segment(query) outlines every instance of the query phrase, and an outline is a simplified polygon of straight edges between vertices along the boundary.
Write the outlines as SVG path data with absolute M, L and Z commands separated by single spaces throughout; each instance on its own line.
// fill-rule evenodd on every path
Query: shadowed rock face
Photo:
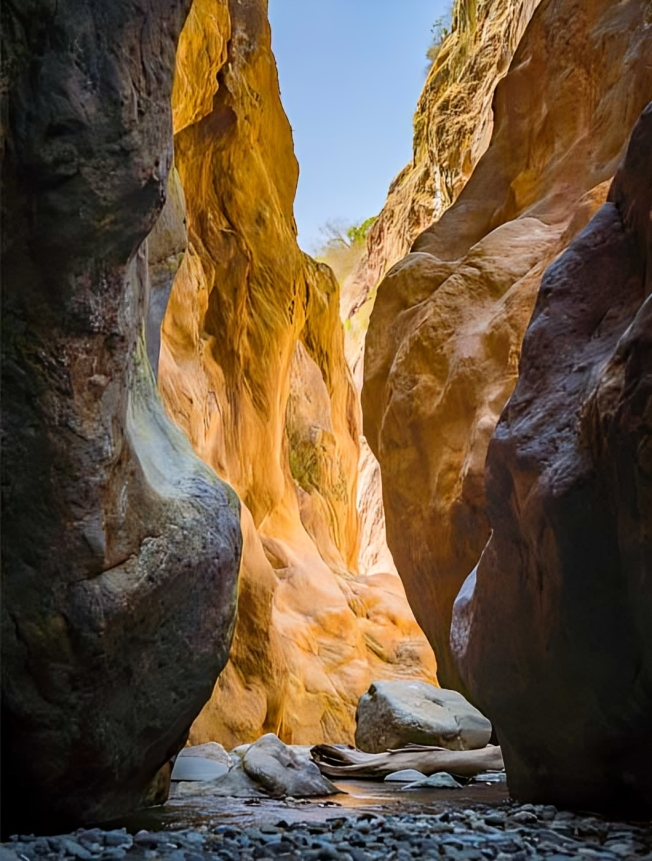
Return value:
M 652 159 L 652 103 L 634 130 L 626 159 L 611 187 L 607 202 L 562 256 L 547 270 L 523 347 L 519 381 L 491 440 L 487 462 L 488 511 L 493 533 L 480 562 L 455 605 L 452 641 L 465 682 L 496 725 L 505 757 L 510 791 L 518 798 L 647 817 L 652 811 Z
M 649 64 L 652 41 L 648 3 L 636 0 L 615 4 L 608 0 L 550 0 L 536 8 L 507 73 L 496 89 L 492 141 L 454 205 L 416 240 L 411 253 L 390 270 L 379 287 L 365 348 L 365 379 L 362 397 L 365 434 L 381 465 L 389 545 L 417 619 L 436 650 L 439 683 L 454 689 L 463 685 L 448 649 L 452 604 L 466 576 L 477 563 L 491 530 L 486 511 L 484 467 L 488 444 L 502 410 L 516 383 L 521 344 L 545 269 L 588 222 L 602 204 L 634 124 L 652 94 L 652 70 Z
M 238 498 L 193 453 L 187 441 L 162 412 L 141 338 L 147 290 L 147 236 L 162 206 L 172 154 L 170 100 L 176 43 L 189 4 L 175 0 L 25 2 L 3 4 L 4 74 L 8 82 L 3 179 L 3 317 L 2 750 L 4 830 L 52 828 L 117 816 L 136 806 L 159 769 L 182 744 L 227 657 L 233 623 L 241 541 Z

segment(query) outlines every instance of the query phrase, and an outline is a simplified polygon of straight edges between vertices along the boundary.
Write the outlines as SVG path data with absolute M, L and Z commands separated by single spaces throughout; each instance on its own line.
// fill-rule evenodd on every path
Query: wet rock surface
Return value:
M 497 806 L 476 805 L 463 809 L 445 809 L 436 813 L 413 812 L 397 815 L 366 811 L 361 814 L 353 811 L 320 821 L 262 822 L 242 826 L 212 822 L 189 828 L 156 831 L 140 830 L 133 835 L 122 829 L 106 831 L 96 828 L 54 837 L 17 837 L 0 847 L 0 861 L 39 861 L 73 859 L 84 861 L 156 861 L 161 858 L 176 861 L 280 859 L 287 861 L 363 861 L 449 858 L 461 861 L 548 859 L 552 861 L 575 858 L 615 861 L 634 858 L 652 859 L 652 829 L 641 824 L 606 821 L 597 817 L 573 815 L 550 806 L 519 805 L 505 801 Z

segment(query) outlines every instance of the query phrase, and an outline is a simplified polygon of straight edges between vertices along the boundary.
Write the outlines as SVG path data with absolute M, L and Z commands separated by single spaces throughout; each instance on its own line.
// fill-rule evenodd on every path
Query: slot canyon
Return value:
M 138 861 L 258 858 L 395 859 L 652 858 L 652 5 L 649 0 L 456 0 L 431 60 L 414 116 L 412 159 L 393 182 L 351 265 L 341 271 L 301 250 L 294 210 L 300 168 L 280 89 L 266 0 L 5 0 L 2 9 L 2 818 L 0 861 Z M 390 777 L 406 768 L 427 786 L 367 806 L 345 780 Z M 455 727 L 436 737 L 421 728 L 433 709 Z M 166 817 L 173 801 L 183 819 L 135 820 L 139 810 Z

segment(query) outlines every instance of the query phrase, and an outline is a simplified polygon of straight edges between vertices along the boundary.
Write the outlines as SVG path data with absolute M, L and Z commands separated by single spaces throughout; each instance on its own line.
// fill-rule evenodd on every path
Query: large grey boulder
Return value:
M 271 733 L 263 736 L 248 748 L 242 759 L 242 764 L 245 772 L 251 780 L 273 796 L 314 797 L 336 794 L 338 790 L 328 779 L 323 776 L 315 763 L 286 745 Z
M 190 746 L 183 749 L 178 754 L 177 761 L 182 758 L 191 757 L 197 757 L 224 764 L 229 770 L 234 764 L 234 758 L 226 750 L 222 745 L 216 742 L 208 742 L 203 744 Z
M 310 758 L 310 748 L 306 746 L 287 746 L 271 732 L 252 744 L 241 745 L 231 752 L 232 765 L 229 771 L 221 774 L 213 773 L 213 769 L 225 769 L 225 764 L 189 752 L 194 748 L 187 748 L 177 759 L 172 776 L 175 796 L 197 795 L 223 797 L 319 797 L 339 793 L 338 789 L 322 774 L 317 766 Z M 197 752 L 210 745 L 197 746 Z
M 202 757 L 196 756 L 177 757 L 172 771 L 171 778 L 172 781 L 209 781 L 221 777 L 229 772 L 229 768 L 226 764 Z
M 367 693 L 360 698 L 356 714 L 355 742 L 358 749 L 372 753 L 380 753 L 386 750 L 404 747 L 409 744 L 433 745 L 455 750 L 470 750 L 482 748 L 489 742 L 492 730 L 491 723 L 458 692 L 439 688 L 423 682 L 381 681 L 373 683 Z
M 255 798 L 268 797 L 268 793 L 245 773 L 241 763 L 239 760 L 228 772 L 213 779 L 184 779 L 173 783 L 173 790 L 170 794 L 174 797 L 189 796 L 236 798 Z

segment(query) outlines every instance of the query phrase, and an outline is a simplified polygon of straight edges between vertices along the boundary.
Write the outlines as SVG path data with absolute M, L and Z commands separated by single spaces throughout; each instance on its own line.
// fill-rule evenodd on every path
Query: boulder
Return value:
M 204 781 L 216 779 L 226 774 L 229 770 L 229 766 L 221 762 L 198 756 L 180 756 L 176 759 L 171 776 L 171 780 L 176 781 Z
M 173 785 L 173 797 L 186 796 L 193 796 L 235 798 L 257 798 L 268 797 L 268 793 L 245 773 L 241 763 L 237 763 L 230 771 L 214 779 L 194 780 L 181 780 Z
M 360 750 L 372 753 L 380 753 L 386 750 L 401 748 L 411 744 L 446 747 L 451 750 L 471 750 L 485 747 L 490 739 L 492 730 L 491 723 L 458 692 L 442 689 L 423 682 L 375 682 L 360 699 L 356 715 L 356 745 Z
M 324 796 L 338 793 L 337 789 L 327 778 L 323 777 L 317 765 L 306 757 L 294 752 L 292 748 L 280 741 L 276 735 L 270 733 L 265 735 L 248 748 L 242 759 L 242 766 L 246 775 L 269 794 L 276 797 L 289 796 L 296 797 Z
M 232 756 L 228 753 L 222 745 L 216 742 L 208 742 L 204 744 L 190 746 L 183 749 L 179 752 L 177 760 L 183 757 L 200 757 L 217 763 L 221 763 L 227 766 L 227 768 L 231 768 L 234 763 Z

